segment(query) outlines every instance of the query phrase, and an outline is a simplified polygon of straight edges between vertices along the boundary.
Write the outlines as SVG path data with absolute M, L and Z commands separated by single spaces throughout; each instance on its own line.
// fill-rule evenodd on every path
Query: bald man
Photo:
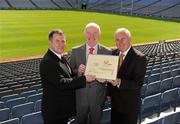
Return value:
M 140 109 L 141 102 L 140 95 L 140 90 L 143 83 L 144 78 L 146 70 L 146 57 L 140 52 L 134 48 L 132 46 L 131 34 L 127 29 L 123 28 L 120 28 L 116 30 L 115 34 L 115 38 L 117 49 L 112 52 L 113 55 L 118 56 L 119 56 L 119 65 L 118 69 L 117 80 L 113 81 L 110 82 L 109 89 L 110 92 L 112 109 L 111 110 L 111 124 L 118 124 L 116 123 L 125 124 L 137 124 L 137 121 L 138 113 Z
M 76 120 L 76 124 L 100 124 L 102 112 L 102 108 L 105 100 L 107 87 L 105 84 L 106 83 L 101 83 L 96 80 L 97 81 L 93 81 L 90 85 L 90 83 L 86 85 L 86 88 L 83 88 L 76 91 L 76 104 L 77 114 L 75 120 Z M 87 59 L 89 54 L 111 54 L 111 51 L 104 47 L 98 43 L 101 33 L 100 26 L 95 23 L 91 23 L 87 24 L 84 30 L 84 35 L 86 39 L 86 43 L 78 47 L 72 49 L 72 53 L 70 61 L 70 64 L 74 73 L 76 73 L 78 77 L 79 76 L 83 75 L 85 71 L 85 67 Z

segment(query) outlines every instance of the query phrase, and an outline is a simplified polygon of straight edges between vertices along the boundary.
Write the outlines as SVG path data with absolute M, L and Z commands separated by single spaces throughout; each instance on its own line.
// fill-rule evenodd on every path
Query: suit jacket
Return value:
M 44 118 L 48 119 L 52 119 L 67 118 L 73 115 L 75 115 L 76 110 L 75 109 L 75 89 L 85 87 L 85 84 L 86 80 L 84 76 L 77 78 L 72 78 L 72 76 L 63 62 L 50 50 L 48 50 L 41 62 L 40 65 L 40 74 L 42 81 L 43 92 L 42 105 L 42 114 Z
M 120 78 L 121 80 L 121 84 L 119 88 L 116 86 L 109 85 L 109 89 L 112 100 L 112 109 L 113 109 L 122 113 L 132 113 L 137 114 L 137 111 L 138 113 L 141 102 L 140 93 L 144 78 L 146 70 L 146 57 L 141 53 L 137 50 L 132 47 L 131 47 L 126 56 L 119 70 L 118 71 L 117 78 Z M 117 49 L 115 50 L 114 50 L 112 54 L 118 56 L 119 54 L 119 50 Z
M 88 83 L 86 84 L 86 88 L 83 88 L 76 90 L 76 98 L 77 106 L 78 110 L 83 108 L 82 106 L 88 106 L 90 105 L 96 107 L 96 109 L 99 113 L 96 114 L 99 114 L 101 112 L 102 106 L 105 99 L 107 88 L 105 85 L 96 81 L 92 81 L 94 82 Z M 70 60 L 70 64 L 74 73 L 77 74 L 78 72 L 78 68 L 80 64 L 82 64 L 86 65 L 86 44 L 84 44 L 80 46 L 72 49 L 71 59 Z M 99 44 L 98 45 L 97 54 L 103 54 L 110 55 L 111 53 L 111 51 Z M 92 95 L 87 95 L 90 93 Z M 98 115 L 95 117 L 99 117 L 99 115 Z M 98 109 L 97 106 L 100 106 Z M 86 111 L 85 109 L 84 111 Z M 99 118 L 98 119 L 99 121 Z

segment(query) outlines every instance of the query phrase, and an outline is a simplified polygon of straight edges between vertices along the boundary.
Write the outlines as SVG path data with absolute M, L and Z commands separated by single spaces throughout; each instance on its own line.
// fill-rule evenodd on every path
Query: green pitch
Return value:
M 67 39 L 67 44 L 66 51 L 69 51 L 74 46 L 82 44 L 85 40 L 83 36 L 83 29 L 86 24 L 90 22 L 95 22 L 101 26 L 102 34 L 100 41 L 100 43 L 110 47 L 115 45 L 113 37 L 114 32 L 116 28 L 123 27 L 128 28 L 132 32 L 133 40 L 134 44 L 140 43 L 144 43 L 166 39 L 173 39 L 180 38 L 180 22 L 174 22 L 159 20 L 134 17 L 123 16 L 119 15 L 107 14 L 92 12 L 68 11 L 63 11 L 35 10 L 1 10 L 0 13 L 0 58 L 6 58 L 26 56 L 30 56 L 41 55 L 45 53 L 48 47 L 48 32 L 52 29 L 62 29 L 66 33 Z

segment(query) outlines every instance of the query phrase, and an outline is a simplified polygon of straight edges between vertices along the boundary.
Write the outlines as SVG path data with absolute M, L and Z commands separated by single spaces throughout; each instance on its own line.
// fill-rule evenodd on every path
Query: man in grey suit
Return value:
M 75 120 L 76 120 L 76 124 L 100 124 L 102 113 L 103 106 L 106 96 L 106 88 L 107 90 L 106 84 L 101 80 L 96 80 L 91 83 L 87 84 L 86 83 L 86 88 L 78 89 L 76 92 L 76 104 L 77 114 Z M 111 54 L 111 51 L 99 44 L 98 41 L 100 37 L 101 33 L 100 26 L 95 23 L 91 23 L 87 24 L 84 30 L 84 35 L 86 39 L 86 43 L 78 47 L 72 49 L 72 52 L 70 62 L 73 72 L 79 76 L 83 75 L 85 71 L 87 59 L 89 54 L 107 54 L 105 55 Z

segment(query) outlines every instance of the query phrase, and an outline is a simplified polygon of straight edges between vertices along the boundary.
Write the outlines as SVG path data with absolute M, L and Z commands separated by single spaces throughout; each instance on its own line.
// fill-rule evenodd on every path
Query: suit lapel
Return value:
M 65 73 L 68 77 L 70 77 L 70 73 L 69 70 L 65 64 L 60 61 L 59 60 L 59 65 L 60 67 Z
M 79 52 L 82 52 L 78 55 L 80 55 L 79 58 L 81 59 L 82 63 L 82 64 L 86 64 L 86 60 L 87 62 L 86 57 L 86 44 L 85 44 L 81 47 L 81 51 Z
M 97 54 L 103 54 L 102 46 L 99 44 L 98 45 Z

